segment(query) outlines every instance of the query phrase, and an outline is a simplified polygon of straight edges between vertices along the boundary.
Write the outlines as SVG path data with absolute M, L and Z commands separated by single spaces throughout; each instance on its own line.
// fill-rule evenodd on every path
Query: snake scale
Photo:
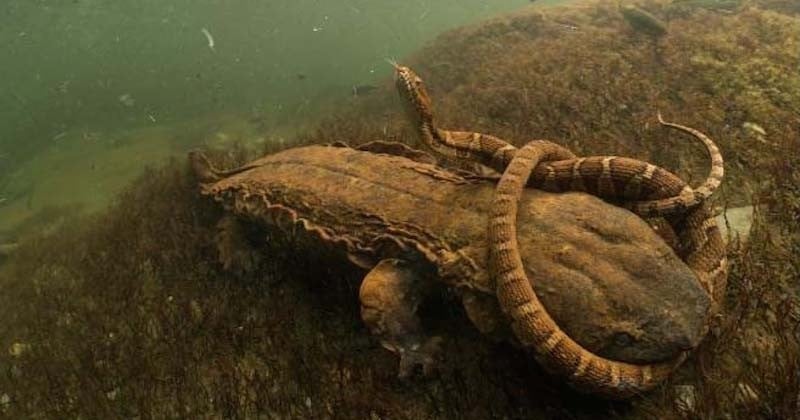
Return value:
M 566 335 L 550 316 L 537 297 L 523 267 L 516 236 L 516 218 L 519 198 L 525 185 L 552 191 L 582 191 L 616 202 L 643 217 L 665 217 L 684 245 L 681 256 L 714 302 L 711 312 L 716 312 L 726 285 L 727 261 L 724 242 L 707 200 L 719 186 L 723 177 L 723 158 L 713 141 L 695 129 L 664 121 L 658 116 L 660 124 L 688 133 L 703 142 L 711 159 L 711 171 L 701 186 L 694 189 L 669 171 L 640 160 L 613 156 L 577 157 L 567 149 L 548 141 L 533 141 L 519 149 L 494 136 L 478 133 L 443 130 L 435 125 L 431 102 L 423 82 L 410 68 L 393 63 L 396 71 L 396 85 L 419 140 L 437 154 L 453 158 L 471 160 L 503 173 L 497 187 L 489 223 L 490 255 L 497 296 L 503 310 L 511 320 L 514 334 L 524 347 L 533 349 L 536 360 L 550 372 L 563 378 L 576 389 L 608 398 L 623 399 L 649 390 L 664 380 L 686 357 L 686 353 L 660 363 L 638 365 L 606 359 L 590 352 Z

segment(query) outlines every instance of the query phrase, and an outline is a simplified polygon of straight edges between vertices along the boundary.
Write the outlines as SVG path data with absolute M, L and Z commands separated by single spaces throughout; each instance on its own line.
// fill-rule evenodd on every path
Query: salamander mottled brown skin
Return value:
M 497 296 L 501 306 L 510 318 L 516 337 L 526 346 L 534 349 L 537 360 L 550 371 L 563 377 L 577 389 L 612 399 L 628 398 L 653 388 L 665 379 L 683 361 L 684 355 L 667 362 L 648 364 L 632 364 L 601 357 L 589 351 L 567 335 L 552 318 L 539 300 L 524 269 L 516 237 L 517 202 L 533 169 L 539 161 L 559 156 L 548 145 L 532 142 L 518 151 L 499 182 L 490 223 L 490 259 L 497 286 Z M 684 222 L 691 251 L 686 257 L 687 262 L 711 297 L 719 298 L 724 286 L 727 267 L 724 244 L 714 218 L 707 203 L 702 203 L 690 211 Z
M 610 398 L 627 398 L 652 388 L 668 376 L 683 361 L 683 355 L 665 362 L 649 364 L 631 364 L 601 357 L 587 350 L 566 334 L 551 317 L 536 295 L 523 265 L 516 237 L 517 202 L 526 184 L 540 187 L 552 191 L 585 191 L 610 200 L 627 202 L 624 206 L 643 216 L 671 216 L 670 223 L 681 233 L 683 244 L 688 249 L 684 259 L 715 303 L 722 299 L 727 277 L 727 262 L 724 243 L 707 200 L 720 184 L 723 177 L 723 160 L 717 147 L 708 137 L 694 129 L 658 119 L 661 124 L 693 135 L 704 143 L 711 158 L 711 171 L 702 186 L 694 190 L 669 172 L 648 163 L 614 156 L 577 158 L 564 148 L 547 141 L 533 141 L 520 150 L 499 138 L 479 133 L 446 131 L 435 125 L 430 100 L 423 82 L 410 68 L 393 64 L 396 70 L 396 86 L 404 101 L 409 118 L 422 142 L 437 153 L 447 156 L 472 160 L 504 173 L 498 185 L 490 225 L 490 252 L 500 305 L 511 320 L 514 333 L 522 344 L 533 349 L 538 361 L 552 372 L 561 376 L 580 390 Z

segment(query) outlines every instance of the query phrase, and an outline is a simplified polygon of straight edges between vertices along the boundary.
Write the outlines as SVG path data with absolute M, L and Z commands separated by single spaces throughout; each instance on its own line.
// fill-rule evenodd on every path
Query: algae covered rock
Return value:
M 753 182 L 769 185 L 761 205 L 770 207 L 754 220 L 748 252 L 731 254 L 730 323 L 703 346 L 676 375 L 678 387 L 668 386 L 630 404 L 604 404 L 571 392 L 542 373 L 528 355 L 482 337 L 448 294 L 429 306 L 431 324 L 445 335 L 447 356 L 439 377 L 402 384 L 395 379 L 396 361 L 369 336 L 354 305 L 359 277 L 339 281 L 332 266 L 266 253 L 254 275 L 242 277 L 221 270 L 212 241 L 217 214 L 172 167 L 149 172 L 121 198 L 112 210 L 87 228 L 71 224 L 44 240 L 20 245 L 13 262 L 0 268 L 3 290 L 0 310 L 6 322 L 1 350 L 18 341 L 31 344 L 30 351 L 18 359 L 0 358 L 4 375 L 0 375 L 0 414 L 10 418 L 46 417 L 383 418 L 401 419 L 500 418 L 715 418 L 726 412 L 742 418 L 796 418 L 798 403 L 797 304 L 791 316 L 763 297 L 784 291 L 796 302 L 798 241 L 783 240 L 787 233 L 796 235 L 798 208 L 800 75 L 797 71 L 800 36 L 799 18 L 776 11 L 800 13 L 796 0 L 760 0 L 728 13 L 702 7 L 682 16 L 670 11 L 669 0 L 644 4 L 655 15 L 669 20 L 669 34 L 659 40 L 658 57 L 649 45 L 636 39 L 614 2 L 526 12 L 448 31 L 404 62 L 418 70 L 430 87 L 442 127 L 492 133 L 520 145 L 532 138 L 552 139 L 582 154 L 616 154 L 657 162 L 687 177 L 703 173 L 708 163 L 700 150 L 654 127 L 654 111 L 702 130 L 718 143 L 727 161 L 724 197 L 732 207 L 750 204 L 742 199 Z M 345 139 L 352 144 L 386 138 L 414 143 L 394 95 L 389 88 L 363 99 L 321 125 L 321 130 L 305 135 L 302 141 L 326 143 Z M 624 286 L 586 293 L 585 306 L 609 320 L 625 316 L 602 314 L 604 298 Z M 753 349 L 752 329 L 764 316 L 773 322 L 756 330 L 781 346 Z M 760 398 L 737 405 L 738 380 L 743 377 Z M 742 124 L 755 121 L 768 135 L 769 145 L 755 140 Z M 549 308 L 561 305 L 554 293 L 536 283 Z M 568 307 L 560 324 L 590 315 Z M 570 331 L 592 341 L 591 332 Z

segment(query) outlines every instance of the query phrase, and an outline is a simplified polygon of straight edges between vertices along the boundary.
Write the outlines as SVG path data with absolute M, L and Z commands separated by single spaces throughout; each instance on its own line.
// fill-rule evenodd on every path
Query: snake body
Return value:
M 570 190 L 585 191 L 606 199 L 624 200 L 623 206 L 644 217 L 661 216 L 684 212 L 709 198 L 719 186 L 724 175 L 722 155 L 714 142 L 702 133 L 692 128 L 663 121 L 659 115 L 659 124 L 691 134 L 704 144 L 711 160 L 711 169 L 705 181 L 698 187 L 694 189 L 668 171 L 654 165 L 634 159 L 614 156 L 601 156 L 578 158 L 565 149 L 556 162 L 550 162 L 532 175 L 532 186 L 556 192 Z M 483 133 L 444 130 L 436 126 L 432 110 L 432 104 L 422 79 L 407 67 L 394 64 L 396 71 L 396 86 L 417 135 L 427 147 L 442 156 L 473 161 L 503 173 L 518 149 L 502 139 Z M 580 186 L 581 179 L 594 180 L 605 185 L 592 189 L 591 185 Z M 556 188 L 553 182 L 558 180 L 569 180 L 571 185 L 567 188 Z M 609 190 L 605 187 L 613 184 L 624 185 L 626 188 Z
M 606 359 L 590 352 L 566 335 L 547 312 L 537 297 L 522 263 L 516 236 L 517 203 L 524 187 L 529 185 L 553 191 L 579 190 L 622 203 L 626 207 L 644 217 L 665 216 L 686 247 L 683 258 L 715 303 L 721 299 L 727 276 L 727 262 L 724 243 L 707 199 L 719 185 L 723 176 L 723 160 L 717 147 L 707 136 L 691 128 L 658 120 L 661 124 L 693 135 L 704 143 L 712 161 L 710 173 L 702 185 L 694 190 L 671 172 L 651 164 L 633 159 L 611 156 L 577 158 L 568 150 L 549 141 L 534 141 L 519 149 L 496 137 L 485 134 L 442 130 L 434 124 L 431 102 L 421 79 L 409 68 L 395 64 L 397 88 L 420 140 L 435 152 L 445 156 L 472 160 L 504 173 L 498 184 L 489 224 L 490 256 L 499 304 L 510 319 L 514 333 L 523 346 L 533 349 L 536 359 L 549 371 L 567 380 L 576 389 L 614 399 L 626 398 L 651 389 L 665 379 L 686 357 L 685 353 L 661 363 L 638 365 Z

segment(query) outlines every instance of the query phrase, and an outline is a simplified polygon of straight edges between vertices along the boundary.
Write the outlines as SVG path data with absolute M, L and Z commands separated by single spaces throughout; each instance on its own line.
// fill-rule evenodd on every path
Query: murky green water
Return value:
M 548 6 L 572 0 L 100 0 L 2 0 L 0 12 L 0 418 L 445 418 L 800 418 L 800 230 L 800 72 L 800 0 L 586 0 L 563 7 Z M 201 147 L 218 168 L 234 168 L 255 154 L 303 144 L 372 143 L 372 152 L 388 151 L 382 140 L 418 144 L 392 82 L 390 59 L 412 66 L 429 88 L 435 118 L 426 122 L 445 135 L 481 131 L 518 146 L 533 138 L 551 140 L 582 156 L 623 156 L 647 161 L 624 186 L 625 193 L 664 194 L 645 185 L 667 177 L 655 164 L 696 187 L 711 169 L 712 201 L 651 228 L 621 210 L 577 194 L 558 198 L 575 202 L 550 208 L 542 195 L 536 223 L 517 226 L 533 294 L 523 306 L 507 307 L 491 287 L 500 277 L 490 252 L 507 246 L 479 236 L 488 233 L 476 209 L 488 209 L 490 185 L 467 184 L 441 170 L 342 148 L 305 148 L 288 160 L 215 185 L 246 183 L 244 196 L 277 178 L 287 181 L 261 196 L 270 207 L 240 196 L 252 223 L 236 223 L 198 190 L 198 178 L 186 172 L 187 150 Z M 661 368 L 627 369 L 610 363 L 610 378 L 589 374 L 598 359 L 584 358 L 548 374 L 547 358 L 496 340 L 511 337 L 512 329 L 505 313 L 553 314 L 545 347 L 561 346 L 558 330 L 593 354 L 634 364 L 689 354 L 689 358 L 651 393 L 614 403 L 571 391 L 566 382 L 592 377 L 595 392 L 615 388 L 626 396 L 631 383 L 661 376 Z M 570 164 L 570 188 L 592 188 L 592 177 L 575 177 L 577 171 L 604 168 L 595 188 L 604 194 L 624 191 L 606 177 L 617 159 L 602 158 Z M 686 135 L 663 125 L 698 129 L 716 144 L 724 159 L 724 179 L 717 190 L 719 158 Z M 416 357 L 434 370 L 430 377 L 395 378 Z
M 96 209 L 145 164 L 179 151 L 231 123 L 231 118 L 256 119 L 262 132 L 285 132 L 324 113 L 323 106 L 352 96 L 354 86 L 368 86 L 390 75 L 386 57 L 401 58 L 449 28 L 531 5 L 525 0 L 418 0 L 403 2 L 358 0 L 336 1 L 293 1 L 147 0 L 128 2 L 102 0 L 36 1 L 7 0 L 0 16 L 0 52 L 4 62 L 0 69 L 0 201 L 0 231 L 11 227 L 45 206 L 79 202 Z M 227 123 L 216 121 L 223 115 Z

